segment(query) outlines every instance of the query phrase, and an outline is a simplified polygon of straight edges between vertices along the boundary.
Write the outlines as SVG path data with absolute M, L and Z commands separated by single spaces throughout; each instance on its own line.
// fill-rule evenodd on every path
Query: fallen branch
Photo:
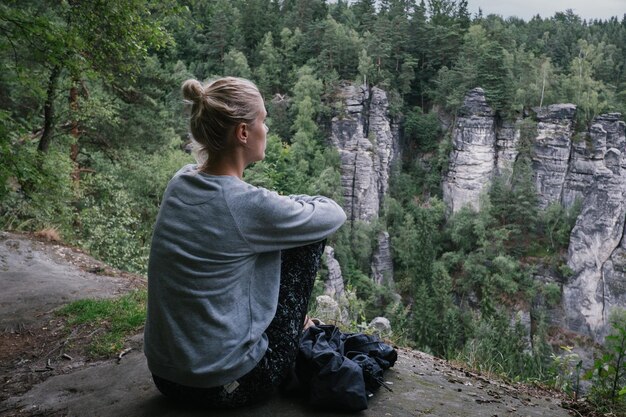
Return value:
M 118 356 L 118 364 L 121 361 L 122 357 L 131 351 L 132 351 L 132 348 L 127 348 L 120 352 Z

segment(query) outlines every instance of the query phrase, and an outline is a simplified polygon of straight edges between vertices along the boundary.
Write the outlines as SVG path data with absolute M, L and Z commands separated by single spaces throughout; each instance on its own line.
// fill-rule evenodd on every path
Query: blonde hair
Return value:
M 262 97 L 256 85 L 247 79 L 232 77 L 225 77 L 203 84 L 195 79 L 189 79 L 182 84 L 182 93 L 186 103 L 191 105 L 190 128 L 191 134 L 196 144 L 194 151 L 199 164 L 203 165 L 208 158 L 208 154 L 218 154 L 228 146 L 229 137 L 235 127 L 240 123 L 252 123 L 256 118 L 261 110 L 259 102 Z

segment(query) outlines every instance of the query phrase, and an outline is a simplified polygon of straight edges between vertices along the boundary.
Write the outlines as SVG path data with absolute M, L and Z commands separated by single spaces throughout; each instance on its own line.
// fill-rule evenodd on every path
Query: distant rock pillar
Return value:
M 394 274 L 392 255 L 390 245 L 390 238 L 388 232 L 380 232 L 377 237 L 377 245 L 373 252 L 371 265 L 372 271 L 372 277 L 377 284 L 392 285 L 393 283 L 393 272 Z
M 560 202 L 563 189 L 569 165 L 573 134 L 573 122 L 576 112 L 576 106 L 572 104 L 556 104 L 541 108 L 536 108 L 537 135 L 533 142 L 532 153 L 532 160 L 536 186 L 538 195 L 539 207 L 543 209 L 552 203 Z
M 454 128 L 452 136 L 452 143 L 453 149 L 451 153 L 448 172 L 443 181 L 443 198 L 449 210 L 454 213 L 458 211 L 467 204 L 478 211 L 481 194 L 486 191 L 495 173 L 496 165 L 496 138 L 494 122 L 494 113 L 487 103 L 483 89 L 475 88 L 468 93 L 460 110 Z
M 324 250 L 324 260 L 326 268 L 328 272 L 327 278 L 326 276 L 324 293 L 336 300 L 339 300 L 344 294 L 344 284 L 342 276 L 341 268 L 338 261 L 334 258 L 334 249 L 327 245 Z

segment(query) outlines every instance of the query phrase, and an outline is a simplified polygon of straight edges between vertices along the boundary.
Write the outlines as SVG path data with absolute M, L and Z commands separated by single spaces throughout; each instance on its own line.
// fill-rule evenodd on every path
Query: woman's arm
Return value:
M 244 239 L 250 244 L 252 250 L 256 252 L 262 252 L 292 248 L 323 240 L 336 231 L 346 221 L 346 216 L 342 208 L 330 198 L 319 196 L 281 196 L 274 192 L 261 188 L 250 187 L 248 191 L 242 194 L 227 197 L 229 207 Z

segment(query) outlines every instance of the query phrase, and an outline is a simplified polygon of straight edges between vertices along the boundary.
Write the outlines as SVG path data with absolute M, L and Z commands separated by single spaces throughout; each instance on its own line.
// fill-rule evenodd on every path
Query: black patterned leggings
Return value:
M 281 277 L 277 313 L 266 331 L 269 341 L 268 350 L 256 367 L 238 380 L 239 385 L 233 392 L 228 392 L 223 387 L 207 388 L 189 387 L 172 382 L 153 375 L 154 382 L 163 395 L 182 403 L 214 408 L 231 408 L 256 403 L 270 396 L 285 380 L 289 374 L 297 353 L 303 324 L 323 250 L 325 245 L 325 241 L 287 250 L 281 252 Z

